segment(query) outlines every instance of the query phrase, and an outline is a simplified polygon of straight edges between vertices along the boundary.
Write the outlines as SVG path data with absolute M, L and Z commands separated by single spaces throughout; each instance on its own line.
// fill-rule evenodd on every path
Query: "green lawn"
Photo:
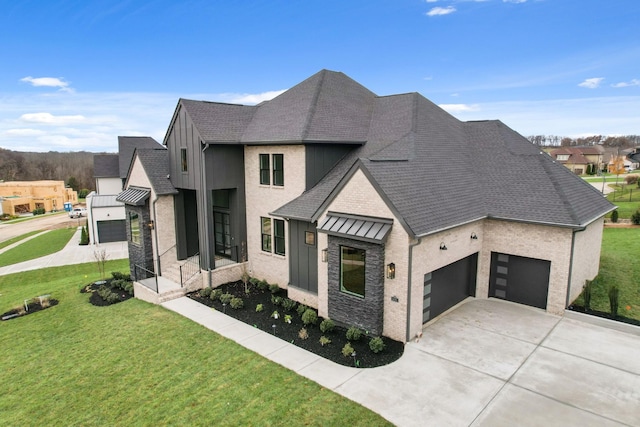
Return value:
M 620 303 L 619 314 L 628 317 L 640 320 L 640 264 L 637 259 L 640 254 L 640 228 L 604 228 L 600 267 L 600 274 L 603 280 L 601 285 L 594 287 L 592 293 L 591 308 L 600 311 L 609 312 L 608 288 L 612 284 L 617 284 L 620 289 Z M 576 301 L 578 305 L 583 305 L 582 295 Z
M 76 228 L 65 228 L 53 230 L 33 239 L 27 241 L 4 253 L 0 254 L 0 267 L 2 267 L 52 254 L 59 251 L 65 246 L 76 231 Z
M 616 190 L 608 195 L 607 194 L 607 199 L 618 206 L 618 214 L 620 219 L 630 219 L 632 214 L 636 212 L 640 207 L 640 188 L 635 185 L 624 185 L 613 186 Z M 610 218 L 611 213 L 606 216 Z
M 42 230 L 37 230 L 27 233 L 23 234 L 19 236 L 0 242 L 0 249 L 4 248 L 10 245 L 26 238 L 35 234 L 42 232 Z
M 377 426 L 390 424 L 374 413 L 260 356 L 173 312 L 135 299 L 107 307 L 94 307 L 88 303 L 88 295 L 79 293 L 81 285 L 99 278 L 95 262 L 0 276 L 0 312 L 4 312 L 28 298 L 49 293 L 61 303 L 38 313 L 0 323 L 2 390 L 0 397 L 0 412 L 3 425 L 80 425 L 84 426 L 125 425 L 248 425 Z M 106 271 L 128 271 L 127 260 L 108 261 Z

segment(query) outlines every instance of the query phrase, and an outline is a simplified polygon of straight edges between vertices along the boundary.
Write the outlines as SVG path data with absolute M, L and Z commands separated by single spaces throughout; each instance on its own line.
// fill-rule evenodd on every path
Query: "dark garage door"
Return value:
M 489 296 L 536 307 L 546 309 L 550 269 L 550 261 L 529 258 L 499 253 L 492 253 Z
M 476 279 L 477 271 L 477 253 L 460 260 L 434 271 L 424 275 L 423 314 L 423 323 L 437 316 L 469 296 L 475 296 Z
M 104 243 L 122 241 L 127 241 L 126 231 L 126 227 L 125 220 L 114 220 L 110 221 L 97 221 L 97 231 L 100 243 Z

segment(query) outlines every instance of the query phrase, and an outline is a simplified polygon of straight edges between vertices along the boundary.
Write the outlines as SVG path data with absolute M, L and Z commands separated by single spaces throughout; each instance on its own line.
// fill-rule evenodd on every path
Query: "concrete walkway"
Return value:
M 187 298 L 183 297 L 162 305 L 319 384 L 367 407 L 400 426 L 640 426 L 640 328 L 624 327 L 625 332 L 572 319 L 554 316 L 539 310 L 498 300 L 469 300 L 425 328 L 422 339 L 407 344 L 404 355 L 397 361 L 387 366 L 369 369 L 357 369 L 338 365 Z
M 4 275 L 19 272 L 44 268 L 49 267 L 83 263 L 96 261 L 95 254 L 97 252 L 106 251 L 107 256 L 107 260 L 111 260 L 128 258 L 128 247 L 126 241 L 83 246 L 79 245 L 81 228 L 79 228 L 67 244 L 61 251 L 39 258 L 3 267 L 0 268 L 0 275 Z M 24 242 L 39 236 L 49 231 L 34 235 L 6 247 L 0 250 L 0 258 L 3 253 Z

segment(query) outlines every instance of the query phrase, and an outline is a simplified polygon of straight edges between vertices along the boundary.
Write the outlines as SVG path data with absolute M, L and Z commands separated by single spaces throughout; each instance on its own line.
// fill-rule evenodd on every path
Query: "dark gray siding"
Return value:
M 175 188 L 199 189 L 201 184 L 201 138 L 193 123 L 184 109 L 180 106 L 178 106 L 175 118 L 169 133 L 165 139 L 166 146 L 169 151 L 169 160 L 171 182 Z M 187 154 L 188 172 L 182 172 L 181 159 L 181 148 L 187 148 Z
M 289 285 L 310 292 L 317 294 L 318 280 L 318 262 L 317 233 L 315 225 L 308 222 L 293 220 L 289 220 L 289 237 L 290 281 Z M 315 245 L 309 245 L 305 243 L 305 233 L 308 231 L 314 233 L 315 241 Z
M 305 167 L 306 173 L 305 182 L 307 190 L 315 186 L 326 174 L 330 170 L 349 152 L 358 146 L 351 145 L 323 144 L 312 145 L 310 144 L 305 146 L 305 151 L 306 163 Z
M 196 192 L 188 190 L 180 190 L 179 194 L 175 196 L 175 201 L 174 206 L 175 210 L 176 230 L 176 240 L 177 258 L 181 260 L 189 257 L 199 252 L 197 207 L 196 200 Z
M 139 280 L 147 278 L 147 274 L 142 270 L 134 268 L 136 265 L 142 267 L 147 270 L 155 272 L 152 243 L 151 230 L 146 225 L 150 222 L 149 205 L 148 198 L 144 206 L 137 206 L 125 205 L 126 221 L 126 228 L 131 276 Z M 129 221 L 130 216 L 130 212 L 136 212 L 140 220 L 140 226 L 141 238 L 140 244 L 134 244 L 131 240 L 131 229 Z
M 335 321 L 348 326 L 357 326 L 375 335 L 381 335 L 383 327 L 384 295 L 384 246 L 332 236 L 330 234 L 328 242 L 328 307 L 329 317 Z M 341 291 L 340 286 L 340 245 L 366 250 L 365 275 L 365 298 L 359 297 Z

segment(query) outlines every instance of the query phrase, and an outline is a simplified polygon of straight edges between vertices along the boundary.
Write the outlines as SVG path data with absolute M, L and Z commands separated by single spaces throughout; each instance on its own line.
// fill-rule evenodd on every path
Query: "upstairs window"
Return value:
M 259 154 L 260 172 L 260 184 L 265 185 L 270 185 L 270 175 L 271 175 L 269 154 Z
M 185 148 L 181 148 L 181 171 L 184 172 L 188 172 L 188 166 L 187 153 L 187 149 Z
M 273 185 L 278 186 L 284 186 L 284 173 L 283 154 L 273 154 Z

